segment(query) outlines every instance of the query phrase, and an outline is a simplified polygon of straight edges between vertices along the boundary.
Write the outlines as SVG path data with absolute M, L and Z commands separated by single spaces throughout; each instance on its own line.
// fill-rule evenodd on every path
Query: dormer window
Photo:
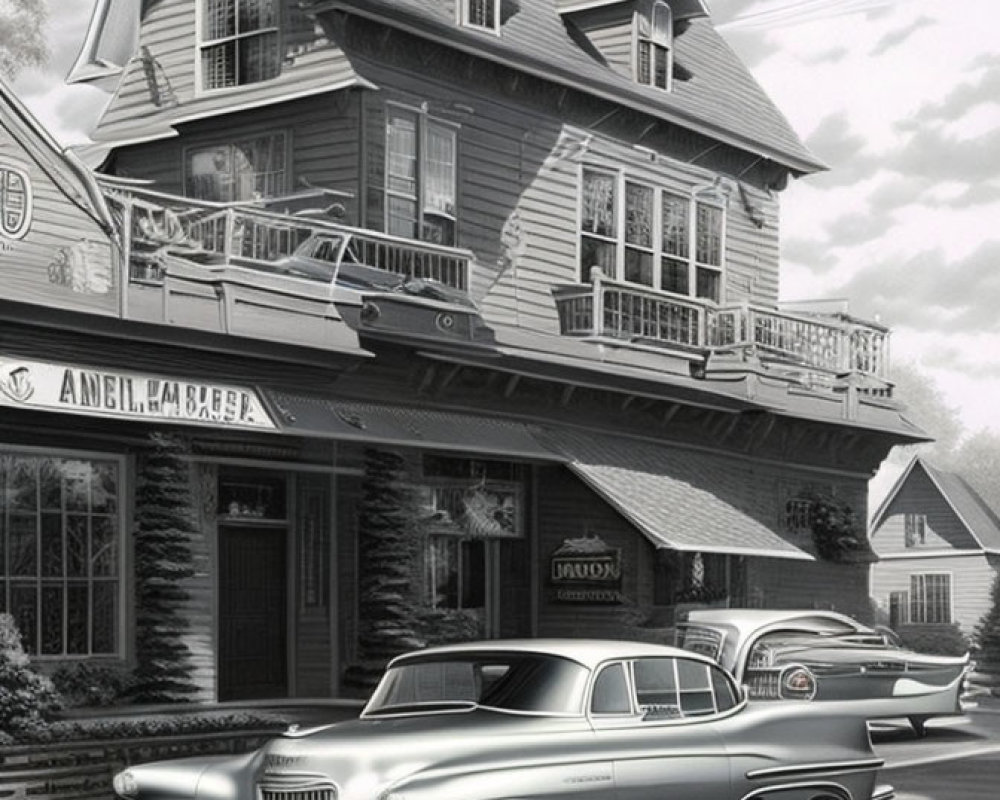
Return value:
M 652 86 L 667 91 L 671 89 L 673 20 L 670 6 L 662 0 L 646 3 L 637 16 L 636 55 L 636 80 L 640 83 Z
M 468 27 L 481 29 L 497 33 L 500 28 L 500 20 L 501 0 L 459 0 L 461 15 L 461 24 Z
M 203 89 L 218 89 L 254 83 L 277 77 L 280 73 L 279 40 L 280 5 L 278 0 L 201 0 L 202 13 L 199 39 L 202 80 Z

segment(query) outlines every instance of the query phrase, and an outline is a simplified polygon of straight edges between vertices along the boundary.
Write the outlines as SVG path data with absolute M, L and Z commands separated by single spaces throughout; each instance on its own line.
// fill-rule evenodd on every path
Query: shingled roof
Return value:
M 871 527 L 873 531 L 884 522 L 891 504 L 916 470 L 923 470 L 944 499 L 983 551 L 1000 554 L 1000 516 L 960 474 L 938 469 L 919 456 L 915 456 L 908 465 L 883 500 L 872 519 Z
M 805 147 L 788 122 L 707 18 L 693 18 L 674 40 L 676 64 L 690 75 L 690 79 L 675 81 L 670 93 L 642 85 L 613 70 L 596 52 L 579 44 L 583 36 L 568 17 L 561 16 L 553 0 L 518 0 L 515 13 L 505 20 L 500 35 L 457 26 L 452 5 L 438 0 L 313 0 L 310 4 L 314 11 L 342 9 L 511 67 L 602 98 L 695 131 L 785 165 L 797 173 L 809 173 L 827 168 Z

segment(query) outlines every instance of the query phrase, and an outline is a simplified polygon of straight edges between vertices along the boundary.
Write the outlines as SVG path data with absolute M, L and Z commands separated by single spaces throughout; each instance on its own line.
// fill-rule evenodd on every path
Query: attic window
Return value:
M 667 91 L 671 89 L 673 23 L 671 8 L 661 0 L 646 4 L 637 17 L 636 58 L 636 80 L 640 83 L 652 86 Z
M 461 24 L 468 27 L 491 31 L 497 33 L 500 28 L 500 20 L 501 0 L 460 0 L 461 18 Z
M 203 0 L 200 39 L 202 81 L 204 89 L 217 89 L 254 83 L 277 77 L 280 72 L 279 45 L 279 24 L 280 10 L 277 0 Z

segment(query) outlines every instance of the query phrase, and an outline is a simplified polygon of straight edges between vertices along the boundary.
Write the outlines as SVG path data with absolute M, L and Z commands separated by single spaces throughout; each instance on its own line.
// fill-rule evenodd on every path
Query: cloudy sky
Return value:
M 783 299 L 849 298 L 853 313 L 891 326 L 893 358 L 914 361 L 935 381 L 970 433 L 985 427 L 1000 432 L 1000 260 L 1000 48 L 996 47 L 1000 2 L 990 0 L 708 0 L 715 21 L 812 150 L 831 167 L 830 172 L 793 182 L 782 196 Z M 61 85 L 81 42 L 93 0 L 50 0 L 51 67 L 24 73 L 15 85 L 21 96 L 53 134 L 66 144 L 81 142 L 108 97 L 97 88 Z

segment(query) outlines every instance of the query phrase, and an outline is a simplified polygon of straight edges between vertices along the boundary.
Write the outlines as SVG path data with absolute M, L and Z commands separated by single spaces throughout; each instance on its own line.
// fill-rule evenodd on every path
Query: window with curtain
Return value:
M 280 132 L 210 146 L 189 148 L 186 153 L 186 169 L 185 190 L 188 197 L 221 202 L 232 202 L 279 196 L 288 192 L 286 135 Z
M 0 453 L 0 610 L 10 613 L 19 627 L 25 648 L 31 655 L 56 657 L 118 654 L 120 645 L 118 636 L 121 581 L 120 482 L 119 461 L 14 452 Z
M 647 3 L 637 16 L 636 57 L 636 80 L 640 83 L 650 85 L 668 92 L 671 86 L 672 34 L 673 23 L 671 10 L 667 2 L 658 1 Z
M 952 622 L 951 603 L 951 576 L 947 574 L 919 574 L 911 576 L 910 597 L 910 623 L 948 623 Z
M 202 83 L 203 89 L 218 89 L 254 83 L 274 78 L 280 74 L 279 28 L 280 20 L 280 0 L 202 0 L 201 40 L 200 44 Z
M 908 513 L 904 514 L 904 543 L 907 548 L 922 546 L 926 543 L 926 515 L 917 513 Z
M 457 155 L 457 131 L 455 127 L 439 122 L 415 111 L 389 106 L 387 123 L 386 172 L 386 232 L 406 238 L 419 239 L 445 245 L 454 245 L 456 241 Z

